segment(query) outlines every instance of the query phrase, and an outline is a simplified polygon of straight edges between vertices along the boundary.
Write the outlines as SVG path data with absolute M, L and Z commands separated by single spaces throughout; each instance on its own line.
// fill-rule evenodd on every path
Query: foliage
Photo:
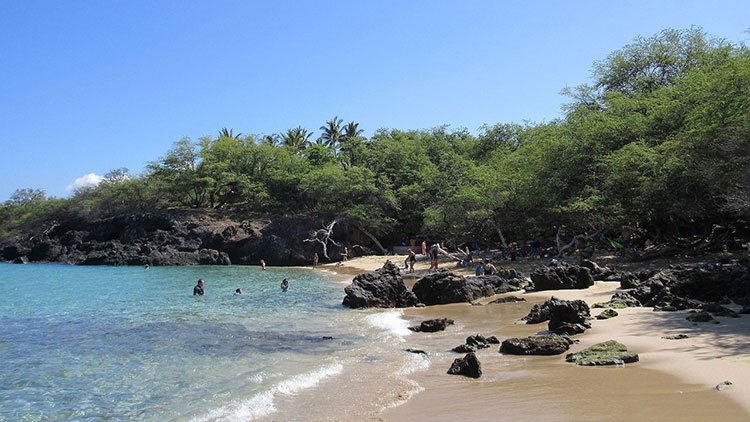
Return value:
M 617 234 L 624 225 L 666 234 L 685 226 L 700 227 L 750 217 L 750 53 L 746 47 L 712 39 L 696 28 L 681 31 L 667 30 L 648 38 L 641 37 L 594 65 L 592 84 L 565 89 L 572 99 L 562 119 L 540 124 L 498 124 L 481 126 L 476 136 L 462 128 L 451 130 L 446 126 L 425 130 L 379 129 L 368 139 L 358 124 L 334 117 L 320 127 L 321 136 L 313 143 L 313 133 L 299 125 L 278 135 L 243 136 L 223 127 L 216 138 L 182 139 L 138 176 L 121 169 L 110 171 L 99 186 L 80 190 L 68 199 L 49 199 L 39 190 L 21 189 L 0 207 L 0 233 L 5 235 L 43 221 L 70 216 L 93 218 L 172 207 L 211 209 L 243 215 L 251 213 L 315 214 L 349 221 L 392 242 L 423 236 L 466 242 L 498 242 L 499 231 L 512 240 L 554 235 L 557 227 L 566 226 L 567 233 L 600 230 Z

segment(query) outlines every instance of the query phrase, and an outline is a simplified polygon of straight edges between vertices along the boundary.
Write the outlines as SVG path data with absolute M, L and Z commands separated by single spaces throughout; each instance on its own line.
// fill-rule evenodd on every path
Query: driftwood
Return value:
M 561 228 L 558 228 L 556 235 L 556 242 L 558 250 L 558 257 L 562 256 L 563 252 L 569 249 L 575 245 L 579 241 L 584 240 L 589 241 L 599 235 L 599 230 L 591 234 L 590 235 L 586 233 L 575 235 L 570 242 L 563 246 L 561 246 L 560 241 L 560 234 Z

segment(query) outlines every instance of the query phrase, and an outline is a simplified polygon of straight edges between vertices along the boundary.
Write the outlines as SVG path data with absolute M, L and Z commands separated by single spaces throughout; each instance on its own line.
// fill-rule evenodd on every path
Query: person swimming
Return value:
M 238 288 L 236 289 L 234 294 L 237 295 L 243 295 L 243 293 L 241 289 L 242 288 Z
M 285 292 L 286 292 L 289 286 L 288 280 L 285 277 L 281 283 L 281 287 L 280 285 L 282 291 Z
M 203 279 L 199 279 L 196 286 L 194 288 L 193 293 L 194 297 L 196 295 L 200 296 L 204 295 L 204 281 Z

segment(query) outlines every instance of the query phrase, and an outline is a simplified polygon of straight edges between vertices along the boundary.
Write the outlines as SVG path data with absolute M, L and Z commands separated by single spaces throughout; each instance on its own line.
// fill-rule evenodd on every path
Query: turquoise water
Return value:
M 293 396 L 343 372 L 352 359 L 369 359 L 360 352 L 377 346 L 388 348 L 392 337 L 375 336 L 363 328 L 377 314 L 347 310 L 340 305 L 343 285 L 330 281 L 317 272 L 304 269 L 274 268 L 264 271 L 251 267 L 84 267 L 49 264 L 0 265 L 0 368 L 0 421 L 33 420 L 248 420 L 273 414 L 284 414 L 278 399 Z M 198 277 L 206 280 L 206 296 L 192 297 L 192 289 Z M 284 277 L 290 280 L 290 289 L 283 294 L 278 286 Z M 246 293 L 240 297 L 232 294 L 237 287 Z

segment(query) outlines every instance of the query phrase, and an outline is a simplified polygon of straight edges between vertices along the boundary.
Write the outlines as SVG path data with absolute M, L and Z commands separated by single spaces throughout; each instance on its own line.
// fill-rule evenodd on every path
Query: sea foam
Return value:
M 325 379 L 340 374 L 343 370 L 343 364 L 335 363 L 310 372 L 296 375 L 273 386 L 270 390 L 260 393 L 240 402 L 227 405 L 213 410 L 201 416 L 191 419 L 195 422 L 212 421 L 246 421 L 264 417 L 279 410 L 274 406 L 274 398 L 278 395 L 294 395 L 301 391 L 315 386 Z
M 410 334 L 412 332 L 408 328 L 408 322 L 402 318 L 403 314 L 403 311 L 387 311 L 366 316 L 366 321 L 372 326 L 384 330 L 391 335 L 398 337 L 401 341 L 405 341 L 404 337 Z

